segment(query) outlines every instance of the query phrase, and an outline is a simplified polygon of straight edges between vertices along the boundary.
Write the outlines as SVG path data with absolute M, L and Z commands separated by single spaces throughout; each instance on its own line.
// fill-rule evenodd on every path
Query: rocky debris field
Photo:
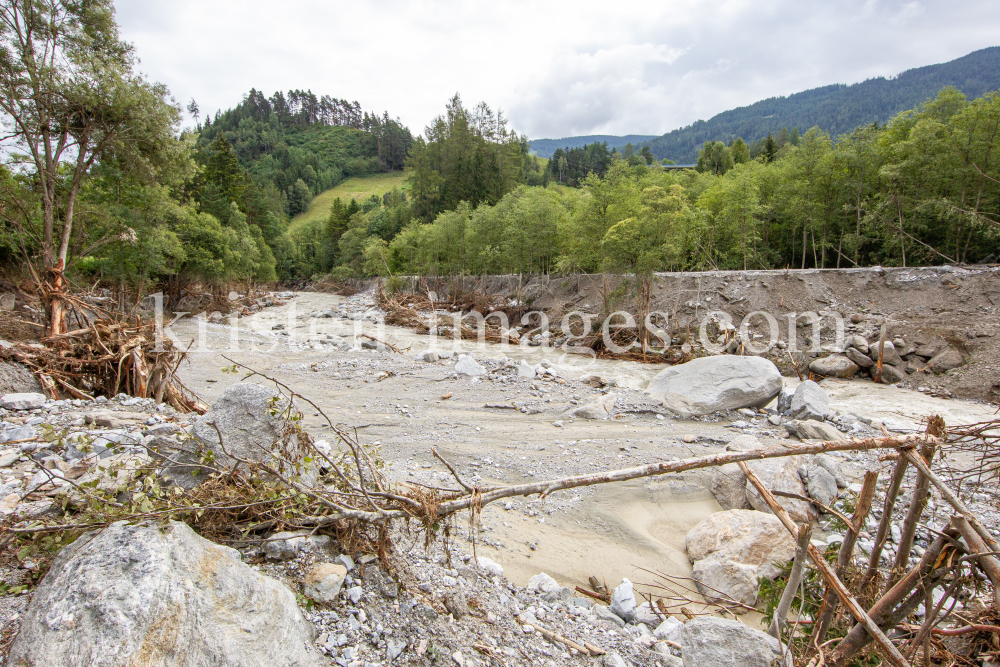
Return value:
M 757 577 L 777 575 L 776 563 L 790 559 L 795 546 L 736 465 L 535 497 L 512 499 L 484 507 L 474 526 L 458 515 L 449 535 L 426 546 L 419 525 L 395 524 L 392 558 L 344 549 L 329 536 L 284 525 L 239 544 L 212 544 L 181 523 L 119 523 L 80 538 L 50 563 L 45 553 L 9 553 L 0 562 L 0 636 L 13 664 L 51 664 L 43 656 L 60 656 L 60 664 L 127 664 L 138 655 L 162 656 L 169 664 L 506 665 L 769 665 L 783 653 L 776 640 L 760 631 L 757 614 L 713 616 L 714 603 L 741 614 L 758 604 Z M 14 366 L 0 380 L 0 508 L 6 527 L 55 520 L 84 504 L 85 488 L 134 496 L 151 470 L 164 484 L 195 488 L 205 477 L 189 474 L 191 438 L 213 448 L 221 436 L 228 449 L 213 461 L 229 467 L 281 435 L 272 391 L 220 371 L 234 359 L 279 378 L 380 453 L 389 481 L 447 488 L 459 477 L 477 485 L 514 484 L 808 440 L 829 441 L 921 430 L 920 418 L 938 411 L 954 424 L 990 418 L 991 406 L 944 399 L 945 391 L 918 392 L 838 378 L 796 382 L 765 358 L 718 354 L 674 367 L 603 361 L 580 365 L 541 346 L 425 348 L 426 337 L 387 327 L 373 340 L 381 314 L 365 294 L 347 299 L 303 293 L 284 300 L 298 306 L 298 318 L 277 305 L 254 315 L 249 329 L 235 332 L 219 318 L 191 321 L 177 330 L 183 338 L 204 331 L 209 344 L 194 350 L 180 373 L 214 407 L 206 417 L 178 414 L 168 406 L 126 396 L 92 401 L 47 401 Z M 858 542 L 862 560 L 872 551 L 883 510 L 894 517 L 880 564 L 890 566 L 903 539 L 898 527 L 913 501 L 914 472 L 909 470 L 893 503 L 885 498 L 894 463 L 877 450 L 770 459 L 749 464 L 768 489 L 796 496 L 782 501 L 795 518 L 814 522 L 813 545 L 834 551 L 844 539 L 844 525 L 831 510 L 850 512 L 866 471 L 879 470 L 882 482 Z M 693 579 L 700 594 L 668 602 L 667 613 L 649 602 L 654 571 Z M 933 488 L 909 557 L 918 559 L 951 513 Z M 987 486 L 962 485 L 965 499 L 994 535 L 1000 536 L 996 497 Z M 336 438 L 313 408 L 302 404 L 304 427 L 324 452 L 337 449 Z M 904 342 L 883 347 L 883 370 L 898 356 L 933 360 L 940 351 L 913 349 Z M 576 592 L 593 574 L 610 585 L 606 604 Z M 813 362 L 863 354 L 856 327 L 845 351 L 830 350 Z M 955 608 L 975 612 L 981 601 L 962 597 Z M 116 569 L 123 558 L 139 565 L 126 571 Z M 454 473 L 431 453 L 432 447 L 448 459 Z M 124 621 L 110 625 L 102 609 Z
M 166 527 L 120 524 L 82 537 L 62 551 L 39 586 L 32 587 L 38 563 L 28 559 L 10 562 L 4 574 L 3 634 L 19 633 L 10 650 L 12 664 L 117 664 L 141 651 L 147 636 L 168 620 L 175 625 L 168 654 L 176 661 L 211 659 L 224 664 L 481 664 L 577 664 L 603 660 L 605 664 L 674 665 L 685 642 L 685 626 L 636 601 L 630 582 L 623 582 L 609 607 L 580 596 L 542 573 L 520 588 L 504 578 L 502 567 L 483 555 L 477 560 L 456 544 L 435 543 L 427 550 L 420 532 L 397 534 L 396 543 L 404 546 L 387 572 L 372 555 L 341 553 L 330 537 L 300 533 L 275 533 L 262 543 L 238 551 L 213 545 L 178 523 Z M 127 490 L 151 463 L 151 450 L 199 431 L 199 419 L 177 414 L 166 406 L 123 396 L 91 402 L 47 400 L 40 394 L 10 394 L 0 397 L 3 449 L 0 455 L 4 495 L 1 508 L 12 522 L 31 521 L 60 512 L 65 498 L 90 480 Z M 213 408 L 216 416 L 239 413 L 256 399 L 255 385 L 235 385 Z M 228 440 L 261 432 L 261 425 L 215 420 Z M 241 596 L 273 600 L 274 609 L 258 609 L 259 622 L 242 610 Z M 774 647 L 764 634 L 741 625 L 736 634 L 756 641 L 758 657 Z M 204 597 L 190 593 L 209 585 L 200 562 L 215 562 L 209 582 L 223 594 Z M 110 610 L 128 623 L 110 623 L 100 609 Z M 733 633 L 733 628 L 701 627 L 701 633 Z M 135 566 L 120 571 L 115 563 L 129 561 Z M 713 655 L 689 664 L 712 664 Z M 572 642 L 550 641 L 551 632 Z M 585 656 L 571 645 L 589 647 Z M 271 648 L 277 641 L 283 648 L 277 654 Z

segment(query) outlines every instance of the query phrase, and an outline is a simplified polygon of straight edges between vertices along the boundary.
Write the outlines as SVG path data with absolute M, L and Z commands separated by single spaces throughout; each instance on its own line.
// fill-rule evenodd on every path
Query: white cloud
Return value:
M 849 83 L 955 58 L 998 42 L 1000 15 L 988 0 L 931 1 L 867 0 L 804 4 L 790 0 L 663 0 L 656 2 L 540 1 L 473 2 L 469 0 L 384 0 L 374 3 L 291 0 L 279 4 L 257 0 L 170 1 L 116 0 L 124 37 L 135 43 L 143 72 L 168 85 L 178 101 L 197 99 L 203 111 L 232 107 L 252 86 L 266 93 L 297 88 L 359 101 L 364 108 L 397 116 L 419 133 L 457 90 L 470 106 L 481 99 L 508 112 L 514 128 L 533 137 L 599 133 L 661 133 L 739 105 L 834 82 Z

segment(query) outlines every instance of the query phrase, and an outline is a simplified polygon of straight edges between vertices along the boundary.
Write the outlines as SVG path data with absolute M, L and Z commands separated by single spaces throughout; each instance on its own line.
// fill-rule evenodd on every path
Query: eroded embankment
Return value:
M 808 312 L 838 314 L 844 318 L 846 333 L 878 341 L 885 323 L 887 341 L 900 340 L 916 348 L 941 339 L 961 354 L 963 366 L 939 374 L 931 370 L 910 374 L 898 384 L 962 398 L 1000 402 L 1000 340 L 995 336 L 1000 320 L 1000 266 L 946 267 L 884 268 L 764 271 L 723 271 L 657 274 L 653 282 L 649 310 L 667 314 L 675 341 L 689 335 L 696 343 L 700 324 L 716 310 L 730 314 L 736 329 L 750 313 L 769 313 L 777 323 L 778 346 L 769 354 L 786 375 L 794 375 L 793 358 L 804 372 L 814 354 L 809 354 L 811 328 L 799 327 L 795 343 L 802 354 L 791 356 L 784 350 L 790 339 L 789 317 Z M 475 292 L 503 295 L 546 313 L 555 327 L 566 314 L 576 311 L 603 315 L 618 310 L 638 314 L 646 311 L 636 304 L 637 283 L 634 278 L 601 274 L 526 278 L 515 276 L 493 276 L 481 279 L 463 278 L 409 279 L 409 284 L 422 291 L 432 290 L 440 295 Z M 769 331 L 763 315 L 752 317 L 750 331 L 768 337 Z M 826 318 L 821 338 L 823 344 L 834 344 L 832 319 Z

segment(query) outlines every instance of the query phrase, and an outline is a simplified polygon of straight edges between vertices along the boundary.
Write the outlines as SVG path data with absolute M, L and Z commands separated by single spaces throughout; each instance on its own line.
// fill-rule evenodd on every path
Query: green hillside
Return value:
M 357 200 L 359 204 L 373 195 L 381 196 L 395 188 L 405 189 L 406 174 L 402 171 L 349 178 L 333 188 L 326 190 L 314 198 L 308 210 L 296 216 L 289 224 L 289 231 L 293 233 L 311 222 L 318 221 L 326 221 L 329 216 L 331 206 L 335 198 L 340 197 L 345 203 L 353 199 Z

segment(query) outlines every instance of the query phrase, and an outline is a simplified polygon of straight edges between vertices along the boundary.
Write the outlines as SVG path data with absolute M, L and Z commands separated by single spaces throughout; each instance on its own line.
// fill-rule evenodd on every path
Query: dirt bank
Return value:
M 888 340 L 899 338 L 917 346 L 940 337 L 961 352 L 967 363 L 942 375 L 919 373 L 903 385 L 976 400 L 1000 402 L 1000 340 L 996 335 L 1000 319 L 1000 266 L 884 268 L 764 271 L 727 271 L 656 274 L 652 287 L 650 310 L 668 314 L 672 333 L 697 336 L 699 324 L 712 310 L 728 312 L 737 328 L 748 314 L 763 311 L 773 316 L 778 324 L 778 339 L 783 345 L 789 341 L 788 315 L 809 312 L 836 312 L 845 319 L 847 333 L 878 339 L 884 322 Z M 620 310 L 638 314 L 637 283 L 627 277 L 603 275 L 577 275 L 563 278 L 545 277 L 525 279 L 514 276 L 409 281 L 410 285 L 442 294 L 480 292 L 503 294 L 546 312 L 554 323 L 568 312 L 608 313 Z M 795 374 L 784 353 L 774 355 L 785 374 Z M 800 329 L 796 343 L 799 350 L 809 349 L 808 331 Z M 832 327 L 823 330 L 822 343 L 832 343 Z M 764 319 L 756 317 L 751 330 L 760 331 Z

